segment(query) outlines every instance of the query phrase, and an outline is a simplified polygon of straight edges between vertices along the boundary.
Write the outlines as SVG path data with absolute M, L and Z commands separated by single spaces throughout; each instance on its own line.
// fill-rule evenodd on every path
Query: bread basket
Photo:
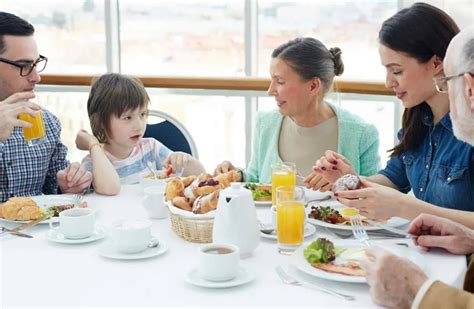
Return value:
M 166 204 L 169 210 L 172 230 L 182 239 L 195 243 L 211 243 L 213 230 L 214 216 L 215 211 L 212 211 L 205 214 L 195 214 L 191 212 L 183 210 L 174 206 L 170 201 L 165 201 Z

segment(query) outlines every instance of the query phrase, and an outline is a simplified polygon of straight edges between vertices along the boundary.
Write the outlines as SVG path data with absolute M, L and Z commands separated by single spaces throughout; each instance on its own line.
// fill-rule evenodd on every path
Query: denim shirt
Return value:
M 474 211 L 474 185 L 471 179 L 472 167 L 470 167 L 472 148 L 469 144 L 459 141 L 453 134 L 452 125 L 449 113 L 444 116 L 439 123 L 433 125 L 433 117 L 430 109 L 423 116 L 423 122 L 428 128 L 428 133 L 418 147 L 405 152 L 399 156 L 391 157 L 385 169 L 378 172 L 387 177 L 403 192 L 408 192 L 411 188 L 415 196 L 419 199 L 441 207 L 461 210 Z M 402 136 L 401 130 L 398 134 L 399 140 Z

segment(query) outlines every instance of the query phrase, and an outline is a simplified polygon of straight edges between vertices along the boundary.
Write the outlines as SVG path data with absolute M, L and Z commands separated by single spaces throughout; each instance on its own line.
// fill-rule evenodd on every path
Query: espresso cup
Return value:
M 144 193 L 145 195 L 142 202 L 143 207 L 147 210 L 149 218 L 156 219 L 162 219 L 168 217 L 168 211 L 166 207 L 164 202 L 164 198 L 165 188 L 161 186 L 153 186 L 144 188 Z
M 151 237 L 151 229 L 152 221 L 141 219 L 121 219 L 113 222 L 110 231 L 110 235 L 113 245 L 118 252 L 127 253 L 137 253 L 146 249 L 150 243 Z
M 91 236 L 94 231 L 95 225 L 95 218 L 94 214 L 92 210 L 88 208 L 70 208 L 72 209 L 65 210 L 59 213 L 59 231 L 63 234 L 65 238 L 70 239 L 82 239 Z M 53 228 L 52 221 L 51 219 L 50 224 L 50 228 Z
M 239 254 L 239 247 L 231 244 L 209 244 L 199 248 L 198 255 L 199 264 L 198 267 L 198 273 L 203 279 L 211 281 L 226 281 L 235 278 L 238 272 L 239 262 L 240 257 Z

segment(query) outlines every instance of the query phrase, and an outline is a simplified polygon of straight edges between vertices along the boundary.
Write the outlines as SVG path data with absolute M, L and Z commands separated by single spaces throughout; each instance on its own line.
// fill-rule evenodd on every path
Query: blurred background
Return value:
M 39 52 L 49 58 L 48 65 L 43 75 L 98 75 L 108 72 L 117 72 L 139 76 L 159 77 L 170 76 L 174 77 L 269 78 L 270 54 L 275 47 L 298 36 L 310 36 L 319 39 L 328 47 L 341 47 L 345 70 L 339 81 L 384 83 L 385 70 L 380 63 L 377 47 L 377 35 L 382 22 L 402 8 L 409 6 L 417 1 L 391 0 L 274 1 L 268 0 L 184 0 L 162 1 L 130 0 L 70 0 L 66 2 L 61 0 L 1 0 L 0 9 L 23 17 L 35 26 Z M 243 168 L 250 158 L 254 115 L 257 111 L 276 108 L 273 98 L 268 97 L 265 91 L 253 90 L 164 88 L 147 88 L 151 98 L 151 108 L 170 113 L 186 126 L 197 144 L 200 159 L 208 170 L 212 171 L 216 164 L 226 159 Z M 90 130 L 86 107 L 89 87 L 71 84 L 64 86 L 51 84 L 37 86 L 37 101 L 59 117 L 63 127 L 62 139 L 69 149 L 69 160 L 79 161 L 87 154 L 76 149 L 74 142 L 77 131 L 82 128 Z M 393 95 L 372 94 L 362 88 L 353 93 L 333 91 L 329 100 L 359 115 L 378 128 L 381 141 L 380 153 L 385 164 L 387 152 L 395 143 L 395 135 L 401 124 L 402 106 Z M 461 28 L 474 24 L 474 0 L 434 0 L 425 2 L 438 6 L 452 16 Z

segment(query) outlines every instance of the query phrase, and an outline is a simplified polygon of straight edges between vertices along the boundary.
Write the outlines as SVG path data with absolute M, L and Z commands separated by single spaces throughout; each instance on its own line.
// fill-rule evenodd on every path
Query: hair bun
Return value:
M 337 47 L 332 47 L 334 48 L 330 48 L 329 51 L 332 57 L 335 67 L 335 74 L 336 76 L 340 76 L 344 71 L 344 65 L 342 61 L 341 55 L 342 53 L 341 49 Z

